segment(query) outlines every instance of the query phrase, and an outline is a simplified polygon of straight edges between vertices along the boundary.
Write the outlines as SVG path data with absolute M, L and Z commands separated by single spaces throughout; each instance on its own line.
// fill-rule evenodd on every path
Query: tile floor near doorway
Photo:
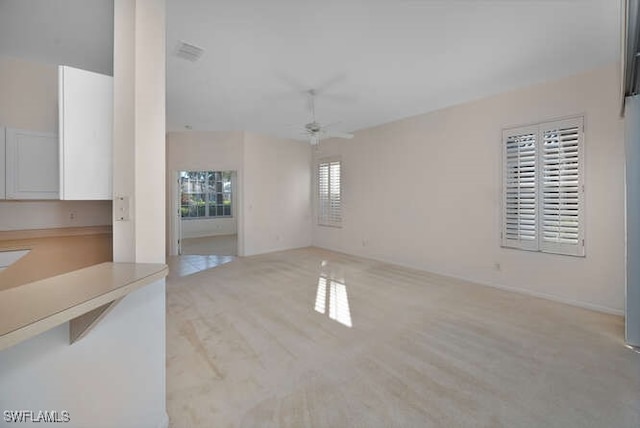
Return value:
M 207 255 L 230 256 L 237 256 L 237 234 L 231 234 L 229 235 L 225 235 L 191 238 L 184 238 L 182 241 L 182 255 Z
M 311 248 L 237 259 L 210 269 L 167 279 L 167 405 L 172 427 L 557 427 L 640 427 L 640 355 L 624 347 L 622 318 L 401 267 Z

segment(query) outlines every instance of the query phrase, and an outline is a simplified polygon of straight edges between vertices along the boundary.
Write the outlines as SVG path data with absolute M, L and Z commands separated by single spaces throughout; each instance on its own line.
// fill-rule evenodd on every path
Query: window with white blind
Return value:
M 340 227 L 342 222 L 341 184 L 341 163 L 338 159 L 337 160 L 321 161 L 318 165 L 318 175 L 317 179 L 318 187 L 318 203 L 317 212 L 319 225 Z
M 585 255 L 584 240 L 584 143 L 582 118 L 574 118 L 503 131 L 503 223 L 502 240 L 503 246 L 534 251 L 581 256 Z

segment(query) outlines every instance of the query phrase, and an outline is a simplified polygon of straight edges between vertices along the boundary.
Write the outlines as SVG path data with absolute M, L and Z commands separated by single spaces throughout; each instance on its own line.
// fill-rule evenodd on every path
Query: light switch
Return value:
M 129 196 L 117 196 L 115 199 L 115 221 L 129 221 Z

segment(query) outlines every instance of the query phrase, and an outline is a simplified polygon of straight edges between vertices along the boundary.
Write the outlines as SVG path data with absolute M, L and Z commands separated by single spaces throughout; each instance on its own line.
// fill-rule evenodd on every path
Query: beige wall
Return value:
M 238 237 L 238 250 L 240 255 L 251 255 L 273 251 L 309 246 L 311 241 L 310 222 L 311 215 L 310 206 L 310 147 L 307 143 L 262 136 L 245 132 L 179 132 L 167 134 L 167 188 L 168 236 L 174 236 L 171 215 L 175 210 L 170 205 L 174 198 L 170 193 L 178 170 L 237 170 L 235 207 Z
M 183 221 L 183 237 L 210 236 L 218 234 L 241 233 L 238 229 L 238 218 L 241 214 L 239 208 L 241 193 L 240 184 L 242 175 L 244 132 L 190 132 L 172 132 L 167 134 L 167 195 L 167 247 L 168 254 L 176 254 L 176 247 L 172 240 L 174 236 L 174 230 L 177 225 L 172 214 L 176 213 L 177 188 L 175 180 L 179 171 L 202 170 L 236 171 L 234 219 L 208 220 L 193 220 Z
M 569 78 L 503 94 L 358 132 L 353 140 L 333 140 L 322 143 L 314 158 L 341 155 L 343 163 L 344 222 L 341 230 L 313 225 L 313 243 L 318 246 L 393 262 L 495 286 L 518 290 L 610 312 L 622 313 L 624 302 L 624 159 L 623 124 L 619 117 L 619 73 L 616 64 Z M 586 167 L 585 258 L 528 252 L 500 247 L 501 217 L 501 132 L 502 128 L 582 114 L 585 118 Z
M 57 67 L 45 64 L 0 56 L 0 127 L 6 127 L 58 133 L 58 100 Z M 0 230 L 11 230 L 104 225 L 111 224 L 111 203 L 107 201 L 32 201 L 26 202 L 0 201 Z
M 0 126 L 6 126 L 37 131 L 58 132 L 58 115 L 57 102 L 58 98 L 57 71 L 57 66 L 0 56 L 0 115 Z
M 182 238 L 191 238 L 226 235 L 232 235 L 237 233 L 237 214 L 234 208 L 234 217 L 229 217 L 206 219 L 184 219 L 181 221 L 182 233 Z
M 311 240 L 311 197 L 310 187 L 311 179 L 310 168 L 311 150 L 308 142 L 303 142 L 273 138 L 249 133 L 245 133 L 244 150 L 244 199 L 243 203 L 244 255 L 251 255 L 280 250 L 310 246 Z
M 0 231 L 55 228 L 62 227 L 77 227 L 103 225 L 111 225 L 111 201 L 0 201 Z
M 188 132 L 171 132 L 167 134 L 167 170 L 173 172 L 184 170 L 237 170 L 241 168 L 242 162 L 242 149 L 244 132 L 200 132 L 190 131 Z

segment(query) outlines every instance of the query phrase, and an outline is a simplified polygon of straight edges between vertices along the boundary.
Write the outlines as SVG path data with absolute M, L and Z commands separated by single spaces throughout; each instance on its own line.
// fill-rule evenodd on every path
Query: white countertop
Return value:
M 4 349 L 87 313 L 93 310 L 123 297 L 135 290 L 165 277 L 169 268 L 163 264 L 129 263 L 118 263 L 108 262 L 0 291 L 0 350 Z

